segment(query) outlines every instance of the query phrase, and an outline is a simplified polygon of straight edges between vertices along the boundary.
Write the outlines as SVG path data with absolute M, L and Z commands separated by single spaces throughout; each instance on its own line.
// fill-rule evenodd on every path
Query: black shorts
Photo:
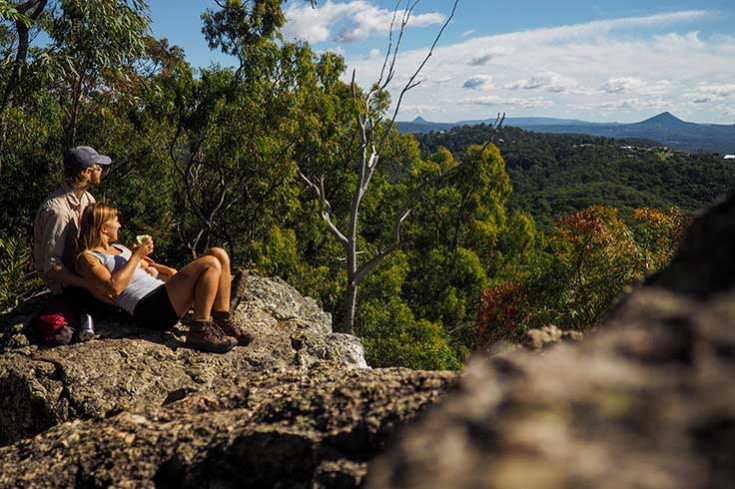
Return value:
M 62 300 L 71 307 L 74 308 L 75 314 L 85 312 L 91 315 L 95 321 L 99 321 L 112 314 L 123 311 L 118 307 L 101 301 L 95 298 L 86 288 L 82 288 L 70 286 L 63 287 L 61 296 Z
M 146 328 L 162 330 L 171 329 L 180 319 L 173 307 L 167 293 L 165 286 L 162 284 L 142 298 L 135 307 L 133 317 Z

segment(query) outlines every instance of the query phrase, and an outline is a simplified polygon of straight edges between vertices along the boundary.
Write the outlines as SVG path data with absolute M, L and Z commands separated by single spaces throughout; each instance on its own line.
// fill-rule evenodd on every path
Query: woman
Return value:
M 76 267 L 79 274 L 93 286 L 100 287 L 116 298 L 117 304 L 144 326 L 157 329 L 169 329 L 194 305 L 194 324 L 187 335 L 185 346 L 196 349 L 220 353 L 227 352 L 238 343 L 247 344 L 251 336 L 233 322 L 229 312 L 231 279 L 229 258 L 222 248 L 214 248 L 178 271 L 160 265 L 147 263 L 145 259 L 153 250 L 153 239 L 146 240 L 134 251 L 113 242 L 117 241 L 120 227 L 117 208 L 102 202 L 86 207 L 80 223 L 80 243 L 83 250 L 77 258 Z M 144 271 L 150 266 L 155 268 L 158 273 L 169 277 L 165 282 Z

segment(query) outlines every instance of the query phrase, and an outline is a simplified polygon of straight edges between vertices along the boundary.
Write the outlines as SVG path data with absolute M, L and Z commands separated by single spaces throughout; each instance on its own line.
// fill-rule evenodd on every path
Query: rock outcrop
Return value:
M 578 344 L 560 344 L 539 355 L 518 350 L 499 358 L 479 359 L 467 367 L 456 392 L 448 396 L 441 406 L 402 434 L 398 443 L 369 466 L 366 488 L 461 488 L 571 488 L 575 487 L 668 489 L 727 488 L 735 486 L 735 347 L 735 201 L 731 198 L 695 221 L 673 263 L 624 300 L 608 321 Z
M 583 337 L 583 333 L 576 331 L 570 331 L 562 330 L 552 325 L 548 325 L 541 328 L 528 330 L 521 346 L 533 351 L 539 351 L 561 342 L 580 341 Z
M 182 348 L 187 328 L 180 326 L 168 333 L 137 328 L 124 316 L 110 318 L 97 324 L 98 339 L 56 348 L 38 347 L 24 335 L 34 304 L 27 304 L 19 314 L 7 319 L 0 341 L 0 393 L 0 446 L 40 433 L 57 424 L 69 420 L 98 418 L 140 405 L 160 405 L 196 392 L 209 389 L 216 383 L 240 378 L 246 373 L 290 366 L 307 367 L 321 361 L 329 361 L 349 367 L 367 367 L 359 339 L 350 335 L 332 333 L 331 318 L 311 299 L 305 298 L 281 280 L 251 276 L 236 312 L 238 320 L 255 334 L 255 340 L 246 347 L 237 347 L 224 355 L 215 355 Z
M 241 374 L 241 378 L 218 381 L 208 390 L 162 406 L 137 406 L 105 419 L 65 422 L 38 436 L 0 449 L 0 487 L 53 487 L 188 488 L 215 487 L 221 488 L 260 487 L 301 488 L 357 488 L 363 479 L 367 463 L 391 438 L 396 430 L 437 400 L 455 377 L 453 373 L 419 372 L 403 369 L 346 369 L 341 365 L 324 362 L 307 368 L 285 367 Z

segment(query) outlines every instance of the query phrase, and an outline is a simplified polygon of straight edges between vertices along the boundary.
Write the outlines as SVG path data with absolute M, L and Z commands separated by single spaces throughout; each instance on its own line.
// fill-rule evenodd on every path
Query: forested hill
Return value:
M 635 208 L 648 207 L 663 209 L 676 206 L 686 213 L 690 213 L 710 203 L 717 197 L 735 187 L 735 163 L 716 154 L 693 154 L 662 149 L 650 141 L 613 139 L 584 135 L 539 133 L 525 131 L 514 127 L 504 127 L 496 138 L 513 185 L 513 190 L 509 202 L 510 207 L 530 212 L 541 226 L 548 226 L 554 218 L 600 203 L 620 209 L 624 215 L 629 215 Z M 429 154 L 444 146 L 459 158 L 470 144 L 481 143 L 488 134 L 489 125 L 459 127 L 442 133 L 415 134 L 424 153 Z
M 507 118 L 504 125 L 542 133 L 581 134 L 612 138 L 640 138 L 658 141 L 662 145 L 681 150 L 693 152 L 701 151 L 728 154 L 735 153 L 735 125 L 701 124 L 686 122 L 667 112 L 665 112 L 641 122 L 629 124 L 613 123 L 593 123 L 584 121 L 534 117 L 528 118 Z M 446 130 L 467 125 L 471 126 L 494 121 L 466 121 L 454 123 L 438 123 L 428 122 L 420 117 L 411 122 L 398 122 L 398 130 L 404 133 L 426 133 Z

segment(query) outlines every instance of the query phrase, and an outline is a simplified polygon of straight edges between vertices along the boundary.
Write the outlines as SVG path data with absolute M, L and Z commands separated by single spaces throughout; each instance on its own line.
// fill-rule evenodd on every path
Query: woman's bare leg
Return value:
M 217 259 L 221 267 L 218 290 L 213 306 L 213 311 L 229 311 L 230 307 L 231 291 L 231 286 L 232 278 L 230 260 L 228 255 L 224 249 L 218 247 L 214 247 L 207 251 L 204 256 L 211 256 Z
M 205 255 L 186 265 L 165 283 L 167 294 L 177 315 L 182 318 L 194 301 L 194 320 L 210 320 L 212 308 L 215 303 L 219 287 L 221 271 L 222 268 L 218 259 L 210 255 Z

